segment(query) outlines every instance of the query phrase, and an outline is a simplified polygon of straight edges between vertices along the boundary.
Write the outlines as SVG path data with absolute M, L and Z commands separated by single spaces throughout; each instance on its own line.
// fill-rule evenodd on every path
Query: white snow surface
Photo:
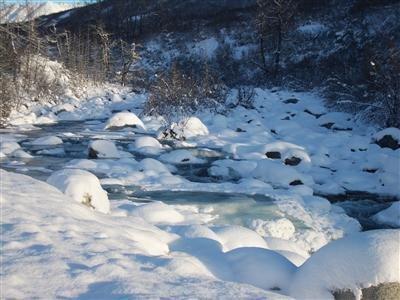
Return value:
M 6 23 L 26 21 L 31 20 L 43 15 L 47 15 L 71 9 L 78 6 L 78 3 L 72 3 L 68 2 L 62 3 L 58 3 L 51 1 L 40 3 L 29 3 L 29 1 L 27 6 L 24 0 L 19 3 L 11 4 L 6 4 L 2 7 L 0 6 L 1 10 L 0 15 L 0 23 Z
M 263 268 L 262 275 L 269 279 L 263 283 L 264 287 L 275 285 L 286 285 L 287 281 L 292 275 L 295 267 L 278 254 L 268 250 L 253 248 L 240 248 L 235 252 L 223 254 L 219 243 L 211 239 L 191 239 L 167 232 L 136 216 L 125 217 L 119 213 L 108 215 L 97 213 L 70 199 L 52 186 L 27 176 L 0 170 L 1 181 L 1 202 L 5 227 L 1 236 L 3 261 L 1 279 L 4 294 L 11 298 L 81 298 L 94 299 L 99 297 L 108 299 L 137 298 L 217 298 L 225 299 L 240 298 L 290 299 L 284 295 L 254 287 L 261 284 L 259 276 L 255 277 L 252 271 L 257 269 L 256 261 L 261 267 L 270 263 L 273 269 Z M 17 184 L 21 187 L 15 190 Z
M 63 143 L 62 139 L 56 136 L 44 136 L 46 137 L 41 137 L 36 139 L 31 142 L 32 145 L 44 146 L 45 145 L 59 145 Z
M 128 126 L 131 127 L 137 127 L 143 130 L 146 130 L 145 126 L 141 120 L 136 116 L 136 114 L 129 112 L 120 112 L 115 114 L 106 122 L 105 129 L 124 127 Z
M 373 216 L 373 218 L 376 222 L 387 225 L 400 228 L 400 201 L 397 201 L 392 204 L 386 209 L 380 212 Z
M 378 230 L 354 234 L 339 240 L 332 242 L 315 253 L 299 268 L 294 277 L 289 293 L 297 299 L 334 299 L 331 291 L 342 290 L 351 290 L 356 295 L 357 299 L 361 298 L 361 289 L 378 285 L 382 283 L 400 282 L 400 250 L 399 246 L 400 234 L 400 230 L 392 229 L 394 230 Z
M 104 140 L 95 140 L 90 142 L 88 148 L 90 152 L 90 148 L 91 149 L 96 152 L 97 157 L 100 158 L 117 158 L 121 157 L 121 153 L 120 152 L 112 141 Z
M 110 209 L 110 204 L 108 199 L 107 192 L 103 190 L 97 177 L 88 171 L 76 169 L 66 169 L 57 171 L 50 176 L 47 180 L 48 183 L 56 187 L 62 192 L 76 201 L 84 204 L 95 210 L 105 213 L 109 213 Z

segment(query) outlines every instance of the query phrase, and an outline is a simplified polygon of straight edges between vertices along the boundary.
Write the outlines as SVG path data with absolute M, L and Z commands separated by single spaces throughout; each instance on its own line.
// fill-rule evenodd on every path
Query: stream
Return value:
M 133 138 L 141 134 L 134 135 L 127 131 L 103 131 L 102 120 L 88 120 L 86 121 L 70 121 L 47 125 L 36 125 L 37 129 L 17 132 L 12 129 L 1 129 L 0 133 L 17 136 L 22 149 L 31 154 L 34 158 L 6 158 L 0 160 L 0 167 L 10 171 L 19 172 L 40 180 L 45 181 L 51 173 L 62 168 L 73 159 L 86 159 L 88 145 L 91 140 L 98 138 L 113 140 L 120 149 L 132 153 L 134 158 L 138 161 L 146 157 L 154 157 L 128 151 L 128 144 L 132 142 Z M 125 199 L 138 203 L 142 203 L 154 201 L 162 201 L 169 204 L 183 206 L 196 206 L 202 211 L 208 211 L 212 206 L 213 214 L 217 216 L 212 222 L 216 224 L 226 224 L 247 226 L 251 220 L 259 219 L 264 220 L 274 220 L 280 216 L 277 212 L 276 205 L 271 198 L 261 195 L 249 195 L 234 193 L 178 191 L 145 191 L 138 186 L 124 185 L 112 185 L 102 185 L 107 190 L 110 199 Z M 335 196 L 323 195 L 331 202 L 343 208 L 348 215 L 358 220 L 362 226 L 363 230 L 368 230 L 389 227 L 373 222 L 371 216 L 388 207 L 393 200 L 372 194 L 350 193 L 345 195 Z M 195 151 L 198 157 L 205 159 L 208 163 L 197 165 L 177 165 L 175 173 L 193 182 L 218 182 L 218 180 L 208 176 L 207 171 L 211 164 L 217 157 L 201 156 L 204 148 L 194 149 L 190 151 Z M 63 139 L 63 144 L 51 146 L 36 146 L 29 143 L 36 138 L 50 135 L 55 135 Z M 298 221 L 292 220 L 296 227 L 303 226 Z M 98 174 L 94 173 L 100 178 L 104 178 L 104 174 Z

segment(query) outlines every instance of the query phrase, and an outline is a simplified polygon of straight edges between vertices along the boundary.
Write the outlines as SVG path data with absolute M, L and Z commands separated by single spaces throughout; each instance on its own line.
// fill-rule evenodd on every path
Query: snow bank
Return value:
M 105 129 L 121 128 L 125 127 L 129 127 L 140 128 L 140 129 L 145 131 L 146 130 L 145 126 L 141 120 L 133 113 L 129 112 L 120 112 L 115 114 L 106 122 Z
M 360 299 L 361 293 L 361 289 L 382 283 L 400 282 L 399 261 L 400 254 L 399 246 L 400 230 L 374 230 L 355 234 L 332 242 L 315 253 L 299 268 L 294 277 L 293 283 L 290 289 L 290 294 L 297 299 L 333 299 L 332 291 L 350 290 Z
M 229 251 L 238 248 L 245 247 L 249 247 L 268 248 L 267 244 L 264 239 L 252 230 L 244 227 L 238 226 L 226 226 L 222 227 L 217 227 L 212 229 L 218 236 L 220 242 L 222 243 L 224 251 Z
M 155 202 L 138 206 L 133 212 L 133 214 L 141 217 L 148 222 L 154 224 L 173 224 L 180 223 L 184 221 L 184 216 L 180 213 L 172 208 L 172 207 L 165 204 L 161 202 Z
M 374 220 L 379 223 L 384 224 L 395 227 L 400 227 L 400 201 L 396 201 L 388 208 L 380 212 L 373 216 Z
M 63 143 L 62 139 L 56 136 L 44 136 L 46 137 L 41 137 L 34 140 L 30 142 L 32 146 L 33 145 L 38 145 L 42 146 L 46 145 L 59 145 Z
M 108 199 L 107 192 L 103 190 L 97 177 L 91 173 L 87 171 L 76 169 L 65 169 L 53 173 L 47 180 L 48 183 L 56 187 L 65 194 L 69 196 L 76 201 L 82 203 L 95 210 L 105 213 L 109 213 L 110 209 L 110 204 Z
M 166 139 L 176 139 L 183 140 L 193 138 L 197 136 L 204 136 L 209 134 L 209 131 L 207 127 L 199 118 L 195 117 L 191 117 L 178 123 L 174 123 L 167 129 L 162 131 L 158 134 L 159 138 Z

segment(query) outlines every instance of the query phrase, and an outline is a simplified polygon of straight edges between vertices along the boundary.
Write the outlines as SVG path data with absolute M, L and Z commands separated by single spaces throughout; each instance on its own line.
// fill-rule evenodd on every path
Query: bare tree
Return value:
M 284 35 L 293 20 L 296 9 L 296 1 L 292 0 L 257 0 L 258 10 L 257 19 L 257 23 L 259 34 L 259 42 L 261 62 L 264 72 L 268 74 L 268 66 L 266 60 L 266 40 L 270 37 L 273 42 L 274 48 L 274 73 L 275 77 L 279 73 L 281 56 L 283 40 L 284 40 Z

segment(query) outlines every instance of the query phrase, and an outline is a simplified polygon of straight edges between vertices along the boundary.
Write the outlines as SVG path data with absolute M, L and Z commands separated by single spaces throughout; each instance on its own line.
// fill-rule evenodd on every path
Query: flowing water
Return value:
M 50 125 L 41 125 L 35 130 L 16 132 L 11 129 L 2 129 L 0 133 L 7 134 L 19 134 L 21 139 L 19 143 L 23 149 L 33 155 L 32 159 L 14 158 L 8 158 L 0 160 L 0 167 L 9 170 L 26 174 L 35 178 L 45 181 L 52 172 L 61 169 L 71 160 L 87 158 L 87 148 L 90 141 L 96 138 L 106 138 L 112 140 L 125 151 L 129 151 L 127 147 L 135 135 L 127 131 L 119 131 L 107 132 L 103 130 L 101 120 L 62 122 Z M 199 208 L 200 211 L 211 212 L 215 216 L 214 223 L 219 224 L 234 224 L 246 226 L 253 219 L 272 220 L 280 217 L 273 199 L 260 195 L 248 195 L 229 193 L 199 192 L 165 191 L 146 191 L 137 186 L 103 185 L 109 194 L 109 199 L 127 199 L 134 202 L 141 203 L 155 201 L 162 201 L 169 204 Z M 387 227 L 375 223 L 371 218 L 372 215 L 390 206 L 390 201 L 376 195 L 351 194 L 327 198 L 343 208 L 349 216 L 357 218 L 365 230 Z M 205 149 L 193 149 L 198 156 L 207 160 L 207 164 L 178 166 L 177 174 L 191 181 L 198 182 L 215 182 L 217 179 L 207 176 L 207 170 L 216 157 L 201 156 Z M 62 138 L 64 143 L 60 145 L 50 146 L 35 146 L 28 143 L 33 139 L 51 135 L 56 135 Z M 132 153 L 137 161 L 147 157 L 142 154 Z M 296 226 L 303 226 L 298 221 L 292 220 Z M 102 178 L 103 174 L 95 174 Z

